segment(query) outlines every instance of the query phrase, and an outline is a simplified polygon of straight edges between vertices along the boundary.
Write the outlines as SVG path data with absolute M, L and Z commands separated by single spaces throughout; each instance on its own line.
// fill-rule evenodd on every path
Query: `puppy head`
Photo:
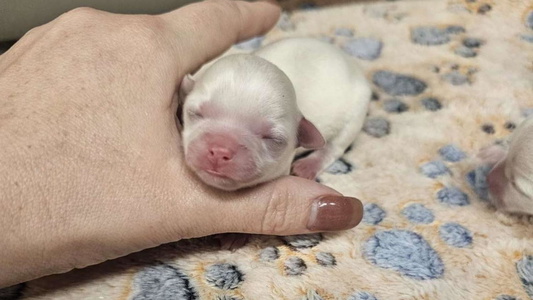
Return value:
M 315 126 L 303 117 L 297 106 L 295 91 L 290 81 L 284 73 L 272 64 L 258 57 L 244 54 L 226 56 L 209 67 L 195 82 L 188 76 L 182 80 L 179 95 L 186 100 L 183 109 L 183 129 L 182 136 L 186 163 L 205 183 L 221 189 L 230 191 L 264 182 L 283 175 L 288 174 L 295 149 L 300 146 L 310 149 L 317 149 L 324 146 L 325 141 Z
M 533 120 L 526 120 L 513 134 L 508 152 L 506 156 L 498 162 L 488 175 L 487 180 L 489 186 L 491 201 L 501 210 L 514 213 L 529 214 L 533 215 L 533 150 Z

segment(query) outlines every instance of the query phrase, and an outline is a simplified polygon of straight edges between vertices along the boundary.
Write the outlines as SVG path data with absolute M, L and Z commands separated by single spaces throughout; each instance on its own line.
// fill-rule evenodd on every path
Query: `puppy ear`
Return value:
M 195 83 L 190 74 L 186 74 L 188 75 L 184 76 L 180 84 L 179 88 L 178 97 L 180 102 L 183 103 L 184 100 L 187 95 L 191 92 L 194 87 Z
M 309 121 L 304 117 L 301 118 L 298 128 L 298 136 L 297 134 L 298 142 L 298 147 L 303 147 L 309 149 L 319 149 L 325 146 L 326 142 L 324 138 L 317 128 Z

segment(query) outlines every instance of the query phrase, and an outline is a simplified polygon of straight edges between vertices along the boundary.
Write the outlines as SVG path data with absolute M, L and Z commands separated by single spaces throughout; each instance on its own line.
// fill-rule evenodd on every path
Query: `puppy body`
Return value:
M 507 146 L 494 145 L 483 149 L 480 153 L 480 158 L 487 163 L 495 165 L 487 176 L 490 194 L 490 199 L 496 207 L 504 211 L 514 213 L 529 214 L 533 215 L 533 119 L 527 119 L 516 129 L 511 136 Z
M 312 39 L 298 38 L 292 38 L 268 45 L 253 53 L 269 61 L 281 69 L 290 79 L 295 89 L 298 106 L 304 116 L 316 126 L 326 141 L 326 146 L 313 152 L 308 156 L 295 162 L 293 169 L 293 174 L 309 179 L 313 179 L 342 155 L 354 140 L 361 129 L 367 112 L 371 94 L 371 89 L 360 67 L 340 50 L 326 43 Z M 296 154 L 300 154 L 307 150 L 299 148 Z
M 295 155 L 307 149 L 315 149 L 313 153 L 295 162 L 291 171 L 296 175 L 312 179 L 343 154 L 344 150 L 352 143 L 361 129 L 367 111 L 371 93 L 370 87 L 358 66 L 341 51 L 329 44 L 317 40 L 304 38 L 293 38 L 275 42 L 251 54 L 238 54 L 222 57 L 196 75 L 194 79 L 185 77 L 180 88 L 180 100 L 185 102 L 183 106 L 183 124 L 182 139 L 187 163 L 198 175 L 207 184 L 226 190 L 233 190 L 261 183 L 290 173 L 292 161 Z

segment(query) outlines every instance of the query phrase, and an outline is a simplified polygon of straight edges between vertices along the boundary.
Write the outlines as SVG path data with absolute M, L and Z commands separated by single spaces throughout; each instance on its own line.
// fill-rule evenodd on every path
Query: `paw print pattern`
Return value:
M 441 161 L 430 161 L 420 166 L 420 171 L 425 175 L 430 178 L 436 178 L 443 175 L 450 174 L 451 174 L 451 172 L 445 164 Z
M 384 101 L 383 106 L 384 110 L 390 113 L 401 113 L 405 112 L 409 110 L 409 106 L 407 104 L 402 101 L 398 99 L 390 99 Z
M 372 77 L 372 82 L 378 87 L 386 93 L 393 96 L 412 96 L 420 94 L 426 90 L 427 84 L 423 81 L 419 79 L 412 76 L 398 73 L 394 72 L 381 70 L 374 73 Z
M 423 237 L 414 232 L 406 230 L 389 230 L 378 232 L 364 243 L 363 248 L 363 254 L 366 260 L 379 267 L 393 270 L 403 275 L 414 279 L 421 280 L 436 279 L 441 277 L 444 273 L 444 265 L 438 254 Z
M 386 212 L 378 205 L 374 203 L 364 204 L 364 210 L 362 222 L 367 223 L 365 224 L 375 225 L 379 224 L 385 218 L 386 214 Z
M 383 43 L 379 40 L 375 38 L 369 37 L 363 37 L 351 39 L 345 42 L 343 46 L 343 50 L 350 55 L 358 58 L 364 60 L 375 60 L 380 57 L 383 46 Z
M 379 231 L 369 238 L 363 245 L 363 254 L 365 259 L 380 268 L 392 270 L 412 279 L 425 280 L 441 278 L 445 271 L 444 263 L 433 247 L 419 233 L 409 230 L 394 229 L 390 230 Z M 453 175 L 446 164 L 457 163 L 467 158 L 467 154 L 454 144 L 447 144 L 438 149 L 436 155 L 439 159 L 427 162 L 420 166 L 421 173 L 430 178 L 436 179 L 441 176 L 448 176 Z M 474 240 L 473 235 L 469 229 L 457 222 L 447 222 L 439 227 L 439 237 L 448 246 L 458 248 L 467 248 L 471 246 Z M 419 203 L 413 203 L 406 206 L 401 210 L 401 214 L 413 224 L 421 225 L 430 224 L 435 221 L 435 215 L 429 208 Z M 456 186 L 445 186 L 436 192 L 436 198 L 440 203 L 454 207 L 470 205 L 469 196 Z M 369 203 L 364 206 L 363 222 L 370 225 L 378 225 L 386 218 L 387 214 L 385 210 L 375 203 Z
M 506 132 L 512 132 L 516 127 L 516 123 L 515 123 L 511 121 L 506 121 L 505 123 L 501 124 L 496 124 L 489 122 L 487 122 L 483 123 L 480 127 L 481 131 L 488 135 L 494 135 L 498 132 L 501 133 L 502 129 Z
M 420 234 L 410 230 L 394 229 L 375 232 L 362 246 L 363 257 L 375 266 L 397 272 L 404 276 L 417 280 L 427 280 L 441 278 L 445 271 L 444 263 L 437 252 L 433 248 Z M 472 233 L 465 227 L 457 223 L 449 222 L 440 226 L 439 233 L 441 240 L 451 247 L 464 248 L 470 246 L 473 241 Z M 433 212 L 422 204 L 416 203 L 407 206 L 401 211 L 402 215 L 414 224 L 431 224 L 435 219 Z M 365 204 L 365 211 L 363 222 L 370 225 L 379 225 L 386 216 L 385 210 L 375 204 Z
M 495 129 L 493 125 L 491 124 L 483 124 L 481 127 L 482 131 L 483 131 L 488 134 L 491 135 L 495 133 Z
M 487 1 L 477 0 L 462 0 L 462 5 L 458 5 L 459 8 L 458 11 L 462 11 L 465 10 L 471 13 L 474 13 L 480 15 L 484 15 L 491 11 L 492 7 L 491 2 Z
M 336 161 L 330 166 L 326 169 L 327 174 L 328 173 L 337 175 L 338 174 L 345 174 L 350 173 L 353 169 L 353 165 L 345 160 L 341 158 Z
M 530 256 L 525 256 L 516 263 L 516 268 L 518 275 L 527 294 L 533 299 L 533 255 L 528 255 Z
M 208 283 L 213 286 L 220 289 L 227 290 L 233 290 L 239 287 L 243 280 L 243 274 L 238 270 L 237 266 L 230 264 L 225 263 L 223 264 L 215 264 L 208 267 L 205 272 L 205 278 Z
M 323 237 L 320 233 L 316 233 L 314 234 L 296 235 L 286 236 L 282 237 L 282 240 L 288 245 L 295 248 L 309 248 L 313 247 L 317 245 L 322 241 Z
M 494 299 L 497 300 L 519 300 L 519 299 L 513 296 L 503 294 L 498 296 Z
M 437 190 L 436 197 L 440 203 L 454 206 L 465 206 L 470 204 L 469 196 L 456 186 L 445 186 L 438 191 Z M 422 164 L 419 168 L 421 173 L 430 178 L 435 179 L 442 176 L 453 175 L 448 166 L 442 160 L 435 160 Z M 466 158 L 467 154 L 454 144 L 449 144 L 440 148 L 438 151 L 439 157 L 449 163 L 456 163 Z
M 323 266 L 335 266 L 336 264 L 336 260 L 334 256 L 330 253 L 326 252 L 320 252 L 316 254 L 316 259 L 318 263 L 319 264 Z
M 270 247 L 265 248 L 261 251 L 260 256 L 261 260 L 263 261 L 270 262 L 275 260 L 279 258 L 279 251 L 277 247 L 270 246 Z
M 467 183 L 468 183 L 481 200 L 488 201 L 488 184 L 486 178 L 488 174 L 492 168 L 490 165 L 483 165 L 467 173 L 466 178 Z
M 305 270 L 307 269 L 307 265 L 305 264 L 304 260 L 299 257 L 289 257 L 284 263 L 285 271 L 287 275 L 302 275 Z
M 373 118 L 368 118 L 365 122 L 363 126 L 363 131 L 369 135 L 374 137 L 379 138 L 383 137 L 389 134 L 391 129 L 389 128 L 391 127 L 390 122 L 386 119 L 382 117 L 371 117 Z
M 456 223 L 447 223 L 440 226 L 439 232 L 441 239 L 449 245 L 459 248 L 463 248 L 468 246 L 472 244 L 473 239 L 472 235 L 470 231 L 464 227 Z
M 446 63 L 441 66 L 433 66 L 438 69 L 437 73 L 442 81 L 455 86 L 459 86 L 474 83 L 474 74 L 478 72 L 478 70 L 476 67 L 468 66 L 462 66 L 456 63 Z
M 293 236 L 287 244 L 290 246 L 282 246 L 284 254 L 280 254 L 280 249 L 277 247 L 267 247 L 261 250 L 259 256 L 262 261 L 266 263 L 274 263 L 279 260 L 282 260 L 282 273 L 287 276 L 296 276 L 303 275 L 309 267 L 313 267 L 317 266 L 321 267 L 332 268 L 337 265 L 337 259 L 332 253 L 319 251 L 315 252 L 312 248 L 316 246 L 322 238 L 318 239 L 317 236 L 311 235 L 301 235 L 297 236 Z M 284 240 L 288 240 L 287 237 L 283 237 Z M 301 254 L 303 250 L 307 254 Z
M 372 294 L 364 291 L 360 291 L 355 293 L 348 298 L 348 300 L 379 300 Z
M 183 300 L 189 300 L 198 299 L 198 296 L 189 279 L 182 271 L 172 266 L 164 264 L 158 264 L 160 265 L 149 266 L 139 271 L 136 275 L 134 281 L 134 294 L 132 298 L 134 300 L 144 300 L 157 299 L 168 300 L 172 299 Z
M 437 192 L 437 199 L 440 203 L 447 204 L 453 206 L 465 206 L 471 204 L 468 195 L 456 187 L 451 186 L 449 187 L 445 187 Z
M 442 104 L 441 103 L 437 98 L 429 97 L 421 100 L 422 105 L 428 110 L 431 111 L 437 111 L 441 109 L 442 108 Z
M 446 161 L 453 162 L 458 162 L 462 160 L 467 157 L 467 155 L 455 145 L 451 144 L 443 147 L 439 149 L 439 153 Z
M 421 204 L 415 203 L 417 204 L 412 204 L 406 207 L 402 210 L 402 214 L 410 221 L 415 224 L 428 224 L 433 222 L 435 218 L 433 213 L 423 205 Z
M 454 53 L 465 58 L 469 58 L 476 57 L 483 42 L 481 39 L 471 37 L 467 37 L 462 40 L 462 43 L 455 48 Z
M 457 25 L 451 25 L 446 27 L 438 26 L 420 26 L 416 27 L 411 30 L 411 41 L 416 44 L 427 46 L 435 46 L 445 44 L 451 41 L 451 36 L 465 32 L 465 28 L 461 26 Z
M 533 9 L 532 9 L 525 13 L 526 18 L 525 16 L 524 24 L 527 29 L 525 29 L 529 31 L 529 33 L 527 33 L 520 35 L 521 40 L 525 42 L 532 43 L 533 43 L 533 33 L 531 33 L 531 30 L 533 30 Z

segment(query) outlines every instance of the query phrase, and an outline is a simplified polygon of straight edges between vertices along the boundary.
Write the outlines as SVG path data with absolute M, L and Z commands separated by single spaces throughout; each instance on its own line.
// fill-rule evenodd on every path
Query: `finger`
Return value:
M 161 15 L 163 19 L 167 22 L 175 35 L 176 46 L 179 54 L 179 63 L 181 74 L 185 74 L 222 53 L 235 43 L 265 33 L 273 27 L 279 18 L 280 10 L 279 6 L 270 2 L 256 2 L 252 3 L 243 1 L 217 0 L 197 3 L 189 5 L 177 10 Z
M 22 36 L 16 43 L 11 46 L 9 50 L 2 54 L 0 61 L 0 70 L 5 69 L 14 62 L 27 50 L 32 48 L 35 43 L 39 41 L 43 37 L 45 32 L 49 29 L 51 21 L 50 23 L 35 27 L 31 29 Z
M 217 218 L 216 229 L 226 232 L 233 232 L 259 234 L 280 235 L 302 234 L 316 232 L 345 230 L 355 227 L 362 220 L 363 210 L 361 202 L 356 198 L 344 197 L 334 190 L 315 182 L 296 177 L 286 177 L 250 190 L 238 193 L 237 199 L 227 199 L 212 205 L 213 209 L 206 212 L 209 218 Z

